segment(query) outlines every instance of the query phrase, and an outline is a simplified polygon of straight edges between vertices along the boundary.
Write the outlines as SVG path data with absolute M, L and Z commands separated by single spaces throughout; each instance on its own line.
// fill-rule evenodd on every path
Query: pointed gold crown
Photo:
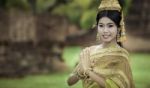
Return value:
M 117 41 L 120 42 L 124 42 L 126 39 L 125 29 L 124 18 L 123 11 L 120 5 L 118 0 L 101 0 L 101 2 L 98 8 L 99 12 L 103 11 L 104 10 L 116 10 L 120 12 L 121 12 L 121 18 L 122 16 L 120 23 L 120 28 L 121 34 L 119 34 L 119 38 L 117 38 Z
M 116 10 L 120 12 L 121 12 L 121 7 L 118 1 L 119 0 L 101 0 L 101 2 L 98 8 L 100 10 L 98 11 L 107 10 Z

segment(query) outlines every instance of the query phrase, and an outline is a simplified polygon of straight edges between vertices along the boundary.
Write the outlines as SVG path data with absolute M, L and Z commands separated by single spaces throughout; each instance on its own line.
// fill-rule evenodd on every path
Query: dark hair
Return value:
M 115 10 L 104 10 L 100 12 L 97 14 L 96 21 L 98 25 L 99 19 L 101 19 L 103 17 L 107 17 L 111 19 L 117 26 L 118 27 L 120 27 L 121 15 L 121 13 Z
M 99 19 L 105 16 L 106 17 L 110 18 L 113 22 L 114 21 L 115 24 L 119 27 L 120 27 L 121 13 L 119 11 L 115 10 L 104 10 L 100 12 L 98 12 L 96 19 L 98 25 L 98 23 Z M 121 9 L 123 12 L 123 8 L 125 7 L 125 0 L 118 0 L 119 3 L 122 9 Z
M 111 19 L 116 25 L 118 27 L 120 27 L 121 15 L 121 13 L 119 11 L 115 10 L 104 10 L 100 12 L 97 14 L 96 21 L 98 26 L 99 19 L 101 19 L 103 17 L 107 17 Z M 121 42 L 117 42 L 117 44 L 121 46 L 122 47 L 123 47 Z M 120 30 L 119 33 L 120 35 Z

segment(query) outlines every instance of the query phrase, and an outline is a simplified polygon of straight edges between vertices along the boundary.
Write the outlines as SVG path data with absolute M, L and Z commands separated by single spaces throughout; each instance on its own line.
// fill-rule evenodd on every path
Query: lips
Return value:
M 103 38 L 106 39 L 110 37 L 110 35 L 103 35 Z

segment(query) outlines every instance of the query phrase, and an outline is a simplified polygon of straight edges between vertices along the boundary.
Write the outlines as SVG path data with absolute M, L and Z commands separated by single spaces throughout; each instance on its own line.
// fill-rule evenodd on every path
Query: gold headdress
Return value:
M 120 12 L 121 12 L 122 16 L 121 15 L 120 28 L 121 34 L 120 34 L 118 39 L 117 40 L 117 41 L 122 42 L 126 40 L 125 30 L 124 17 L 123 12 L 118 0 L 101 0 L 101 2 L 98 8 L 99 12 L 105 10 L 116 10 Z

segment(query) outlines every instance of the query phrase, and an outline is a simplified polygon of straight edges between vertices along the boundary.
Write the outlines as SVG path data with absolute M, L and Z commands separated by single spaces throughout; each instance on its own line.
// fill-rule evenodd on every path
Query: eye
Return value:
M 99 24 L 99 27 L 103 27 L 103 25 L 101 24 Z
M 110 28 L 114 26 L 113 24 L 109 24 L 108 27 Z

